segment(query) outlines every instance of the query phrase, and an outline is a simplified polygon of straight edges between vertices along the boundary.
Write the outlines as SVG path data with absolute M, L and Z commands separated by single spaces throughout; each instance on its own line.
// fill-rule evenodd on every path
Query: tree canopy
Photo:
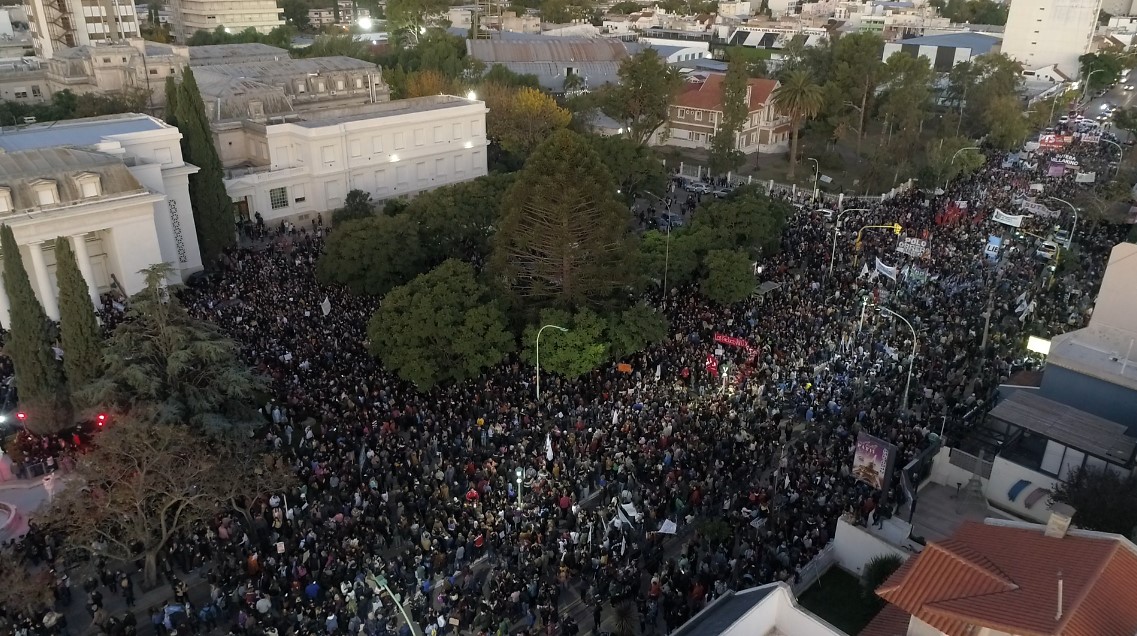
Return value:
M 700 285 L 700 292 L 708 299 L 721 305 L 728 305 L 747 299 L 754 291 L 756 286 L 749 255 L 744 252 L 736 250 L 712 250 L 707 255 L 705 261 L 705 274 Z
M 440 382 L 465 380 L 476 377 L 485 369 L 499 362 L 516 347 L 514 337 L 507 329 L 504 313 L 491 298 L 488 289 L 476 280 L 474 270 L 469 264 L 456 260 L 447 260 L 438 267 L 393 290 L 384 297 L 382 305 L 369 322 L 368 331 L 371 351 L 390 369 L 422 390 L 428 390 Z
M 103 367 L 102 336 L 97 320 L 88 285 L 81 273 L 69 240 L 64 237 L 58 237 L 55 242 L 56 269 L 59 292 L 60 322 L 60 335 L 64 354 L 63 363 L 67 379 L 72 388 L 84 387 L 100 375 Z
M 586 137 L 615 181 L 624 202 L 630 207 L 638 197 L 642 197 L 645 192 L 658 197 L 665 192 L 667 185 L 667 172 L 655 151 L 649 146 L 638 144 L 624 136 L 606 136 L 589 134 Z
M 779 112 L 789 117 L 792 125 L 789 170 L 789 176 L 792 180 L 799 159 L 798 152 L 801 127 L 807 121 L 817 116 L 823 104 L 824 95 L 821 89 L 806 70 L 796 70 L 787 74 L 772 95 L 774 105 Z
M 248 430 L 260 417 L 250 405 L 264 390 L 264 383 L 240 360 L 239 346 L 211 325 L 192 318 L 166 285 L 171 269 L 168 264 L 158 264 L 144 270 L 146 287 L 132 298 L 125 320 L 115 328 L 104 349 L 104 373 L 79 393 L 85 406 L 103 408 L 131 415 L 134 419 L 161 424 L 190 426 L 195 434 L 238 434 Z
M 670 66 L 653 50 L 646 48 L 635 55 L 622 61 L 619 71 L 620 82 L 605 89 L 602 99 L 602 110 L 623 125 L 626 136 L 638 145 L 646 145 L 658 129 L 666 123 L 670 106 L 682 83 L 682 79 L 675 68 Z
M 554 131 L 567 127 L 571 119 L 569 111 L 559 106 L 551 96 L 538 89 L 525 86 L 516 88 L 487 83 L 482 90 L 482 96 L 490 111 L 487 116 L 486 127 L 487 136 L 506 151 L 520 158 L 526 157 Z
M 345 198 L 344 206 L 333 211 L 332 218 L 333 225 L 338 225 L 352 220 L 363 219 L 370 217 L 374 214 L 374 207 L 371 202 L 371 195 L 364 191 L 357 189 L 352 189 L 347 194 Z
M 332 229 L 326 240 L 324 253 L 317 264 L 316 274 L 321 283 L 345 285 L 352 293 L 382 296 L 397 286 L 405 283 L 424 271 L 424 260 L 419 241 L 418 228 L 414 220 L 404 213 L 393 217 L 382 215 L 348 221 Z
M 746 62 L 739 56 L 729 62 L 728 69 L 721 85 L 723 106 L 722 117 L 711 140 L 709 163 L 710 170 L 716 174 L 733 171 L 743 164 L 744 156 L 738 148 L 738 136 L 749 115 L 750 109 L 748 98 L 749 76 Z
M 494 229 L 500 221 L 503 198 L 516 180 L 513 174 L 492 174 L 469 181 L 439 188 L 420 194 L 410 201 L 403 212 L 417 224 L 420 244 L 427 266 L 436 266 L 451 258 L 481 260 L 489 256 Z
M 602 161 L 585 139 L 567 130 L 559 130 L 541 144 L 527 162 L 506 197 L 501 226 L 494 240 L 493 266 L 509 290 L 528 305 L 572 308 L 605 303 L 632 281 L 630 259 L 632 246 L 627 209 L 615 199 L 616 189 Z
M 1137 534 L 1137 475 L 1129 474 L 1122 476 L 1110 470 L 1083 468 L 1071 472 L 1064 481 L 1059 481 L 1053 490 L 1051 501 L 1064 503 L 1076 509 L 1075 523 L 1080 527 L 1092 530 L 1119 534 L 1133 539 Z
M 708 199 L 698 208 L 691 225 L 692 232 L 706 232 L 707 236 L 700 240 L 702 244 L 728 250 L 742 250 L 753 256 L 766 256 L 776 253 L 780 246 L 782 233 L 790 211 L 786 203 L 772 200 L 759 188 L 752 186 L 739 187 L 731 196 L 724 199 Z

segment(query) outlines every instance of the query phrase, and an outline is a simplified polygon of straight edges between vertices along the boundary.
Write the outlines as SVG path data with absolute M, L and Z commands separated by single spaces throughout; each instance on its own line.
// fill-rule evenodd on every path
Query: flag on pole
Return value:
M 718 375 L 718 364 L 717 360 L 713 354 L 707 354 L 705 365 L 706 371 L 716 378 Z

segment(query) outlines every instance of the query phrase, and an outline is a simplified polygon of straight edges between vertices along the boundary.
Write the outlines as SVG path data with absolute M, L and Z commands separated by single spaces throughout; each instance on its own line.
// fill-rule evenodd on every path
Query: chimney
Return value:
M 1064 591 L 1062 573 L 1063 572 L 1059 571 L 1057 585 L 1058 585 L 1057 608 L 1055 620 L 1059 622 L 1062 618 L 1064 609 Z
M 1055 503 L 1051 508 L 1051 513 L 1045 531 L 1045 536 L 1062 539 L 1065 536 L 1075 513 L 1075 509 L 1068 505 L 1063 503 Z

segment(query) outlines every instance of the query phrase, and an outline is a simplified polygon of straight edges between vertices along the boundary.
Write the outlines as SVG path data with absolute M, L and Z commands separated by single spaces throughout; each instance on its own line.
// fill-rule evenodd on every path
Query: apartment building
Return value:
M 1018 61 L 1028 70 L 1054 65 L 1066 76 L 1077 77 L 1080 71 L 1079 57 L 1089 52 L 1097 26 L 1102 0 L 1015 0 L 1010 5 L 1001 52 Z
M 351 0 L 338 0 L 337 8 L 326 7 L 309 9 L 308 16 L 310 24 L 317 27 L 337 24 L 342 25 L 350 25 L 371 17 L 370 10 L 359 6 Z
M 253 28 L 262 33 L 267 33 L 284 24 L 281 11 L 274 0 L 170 0 L 168 5 L 174 38 L 179 42 L 186 43 L 198 30 L 213 31 L 220 26 L 234 33 Z
M 134 3 L 123 0 L 25 0 L 25 9 L 36 55 L 42 58 L 52 58 L 57 51 L 72 47 L 121 41 L 140 36 Z

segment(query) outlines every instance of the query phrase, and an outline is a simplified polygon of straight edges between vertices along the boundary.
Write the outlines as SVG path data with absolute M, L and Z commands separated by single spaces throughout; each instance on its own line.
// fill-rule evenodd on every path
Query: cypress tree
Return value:
M 236 231 L 232 200 L 226 192 L 223 181 L 223 169 L 212 140 L 211 131 L 203 102 L 192 70 L 186 66 L 177 95 L 175 116 L 177 125 L 182 134 L 183 155 L 185 160 L 199 167 L 199 172 L 189 177 L 189 187 L 202 260 L 206 267 L 212 266 L 224 249 L 235 245 Z
M 102 372 L 102 341 L 87 283 L 84 279 L 69 241 L 63 237 L 58 237 L 55 244 L 60 313 L 60 335 L 64 352 L 63 364 L 68 383 L 77 389 L 97 378 Z
M 165 97 L 166 101 L 165 112 L 165 119 L 168 124 L 177 127 L 176 111 L 177 107 L 177 100 L 179 89 L 178 85 L 172 76 L 167 76 L 165 83 Z
M 11 308 L 11 325 L 9 342 L 6 348 L 15 368 L 16 384 L 22 410 L 28 414 L 27 427 L 39 434 L 58 432 L 72 424 L 70 402 L 62 369 L 54 354 L 48 318 L 34 293 L 11 228 L 4 224 L 0 229 L 0 249 L 3 255 L 3 277 Z

